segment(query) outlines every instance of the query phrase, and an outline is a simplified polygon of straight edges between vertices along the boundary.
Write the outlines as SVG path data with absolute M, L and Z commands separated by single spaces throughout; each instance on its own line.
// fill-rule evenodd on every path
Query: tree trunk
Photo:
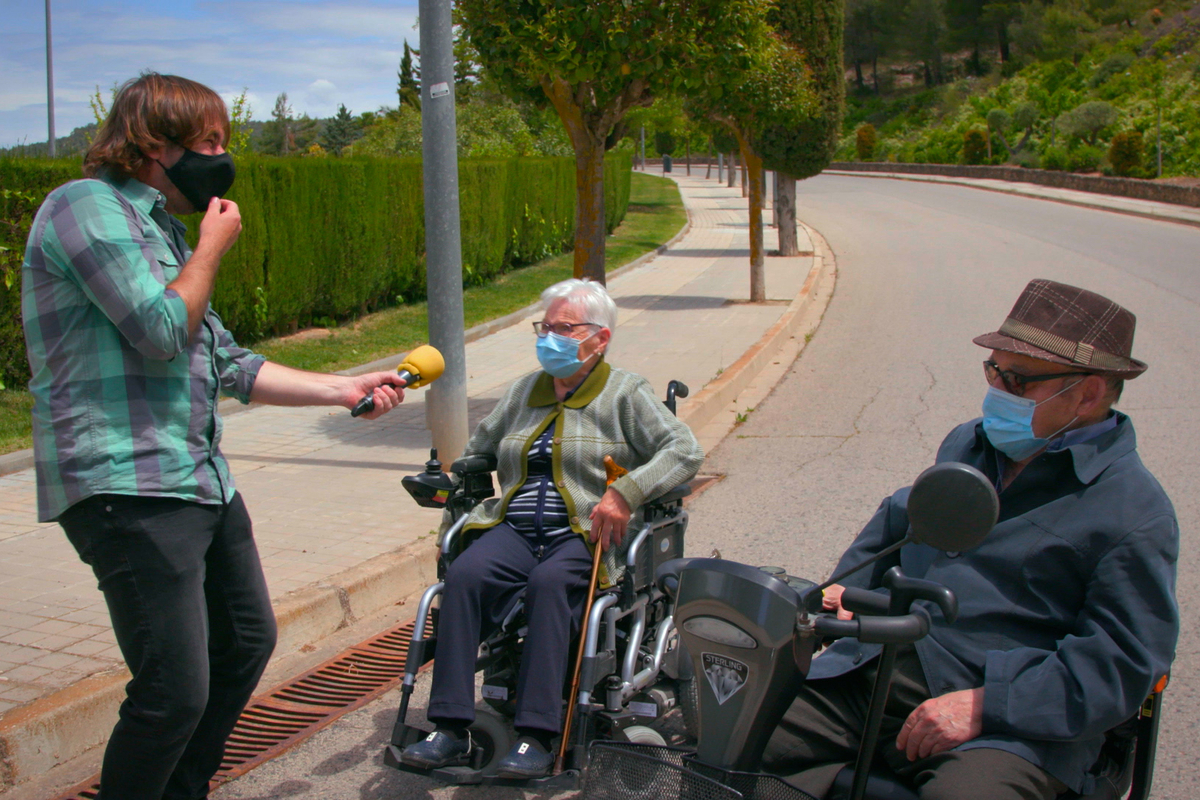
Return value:
M 714 158 L 712 145 L 710 145 L 708 155 L 708 161 L 705 175 L 705 179 L 711 178 L 711 174 L 712 166 Z
M 880 92 L 877 64 L 878 60 L 877 57 L 872 57 L 872 75 L 874 94 L 878 96 Z
M 576 146 L 576 227 L 574 245 L 574 278 L 587 278 L 605 284 L 605 250 L 606 228 L 603 165 L 605 152 L 602 144 L 587 141 L 582 148 Z
M 750 262 L 750 302 L 760 303 L 766 301 L 763 244 L 764 233 L 763 229 L 762 206 L 763 191 L 762 178 L 762 160 L 747 144 L 744 138 L 739 132 L 738 136 L 746 182 L 743 186 L 744 196 L 748 190 Z
M 776 195 L 778 204 L 775 210 L 775 218 L 777 222 L 778 232 L 779 251 L 781 256 L 795 256 L 799 254 L 796 218 L 796 182 L 793 177 L 777 172 L 776 177 L 778 188 Z
M 864 78 L 862 68 L 862 59 L 854 59 L 855 75 L 855 79 L 857 87 L 861 92 L 864 88 Z
M 779 224 L 780 190 L 781 185 L 779 172 L 775 170 L 772 185 L 772 227 L 778 228 Z
M 737 165 L 736 160 L 737 157 L 735 153 L 730 153 L 729 157 L 727 160 L 727 187 L 732 188 L 736 186 Z
M 746 156 L 746 151 L 743 147 L 740 160 L 740 176 L 742 196 L 744 198 L 749 197 L 749 184 L 747 172 L 748 166 Z
M 1002 64 L 1007 63 L 1010 57 L 1009 41 L 1007 24 L 1002 21 L 997 24 L 997 31 L 1000 59 Z

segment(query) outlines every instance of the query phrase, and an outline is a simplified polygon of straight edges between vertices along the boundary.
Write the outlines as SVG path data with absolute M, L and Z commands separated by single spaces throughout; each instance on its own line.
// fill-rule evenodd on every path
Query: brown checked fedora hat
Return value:
M 973 342 L 982 347 L 1014 353 L 1125 379 L 1135 378 L 1147 369 L 1146 364 L 1131 357 L 1136 320 L 1135 315 L 1118 304 L 1098 294 L 1076 287 L 1044 279 L 1035 279 L 1027 285 L 999 330 L 976 337 Z

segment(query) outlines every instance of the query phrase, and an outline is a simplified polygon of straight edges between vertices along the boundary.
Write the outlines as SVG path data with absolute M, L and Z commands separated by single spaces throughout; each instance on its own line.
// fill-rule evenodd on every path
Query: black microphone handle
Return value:
M 357 417 L 374 410 L 375 404 L 373 396 L 373 391 L 364 396 L 354 407 L 351 411 L 351 417 Z M 419 379 L 419 376 L 411 374 L 407 369 L 400 369 L 398 372 L 398 377 L 405 382 L 406 386 Z

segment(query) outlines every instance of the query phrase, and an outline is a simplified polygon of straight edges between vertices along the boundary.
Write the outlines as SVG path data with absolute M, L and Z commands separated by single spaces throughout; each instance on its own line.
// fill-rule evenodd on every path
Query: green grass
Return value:
M 381 311 L 335 329 L 324 339 L 281 338 L 255 342 L 252 349 L 279 363 L 298 368 L 326 372 L 342 370 L 410 349 L 427 340 L 427 310 L 424 301 Z M 606 269 L 611 271 L 660 246 L 677 233 L 687 221 L 677 186 L 669 179 L 633 173 L 630 200 L 625 220 L 606 241 Z M 488 285 L 468 288 L 464 293 L 464 315 L 467 328 L 502 316 L 535 302 L 544 288 L 573 275 L 573 254 L 565 253 L 507 273 Z M 0 454 L 31 447 L 30 394 L 20 390 L 0 390 Z
M 26 390 L 8 390 L 0 390 L 0 453 L 7 453 L 32 447 L 31 426 L 32 395 Z

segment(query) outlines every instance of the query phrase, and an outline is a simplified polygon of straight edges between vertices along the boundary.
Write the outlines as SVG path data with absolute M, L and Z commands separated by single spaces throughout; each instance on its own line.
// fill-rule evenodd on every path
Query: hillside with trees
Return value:
M 848 84 L 847 111 L 836 159 L 959 164 L 1004 164 L 1150 178 L 1160 176 L 1178 179 L 1200 175 L 1200 51 L 1200 3 L 1130 0 L 846 0 L 845 63 Z

